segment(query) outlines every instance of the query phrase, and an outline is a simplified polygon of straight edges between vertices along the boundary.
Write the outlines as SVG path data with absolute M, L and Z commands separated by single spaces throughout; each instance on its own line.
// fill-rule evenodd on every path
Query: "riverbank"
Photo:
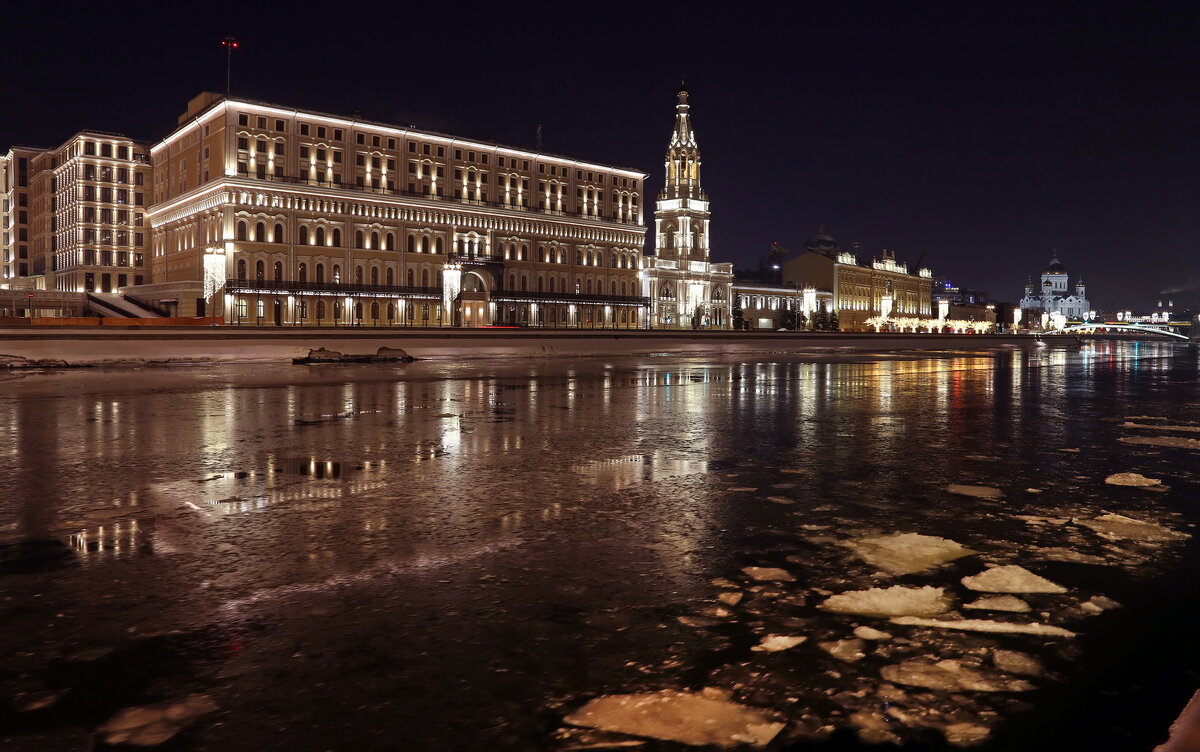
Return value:
M 373 354 L 381 348 L 401 349 L 416 358 L 567 357 L 669 353 L 674 354 L 795 353 L 829 350 L 882 351 L 915 350 L 931 351 L 1036 346 L 1038 341 L 1027 335 L 1002 335 L 684 331 L 416 329 L 244 329 L 199 327 L 169 330 L 59 329 L 52 331 L 32 329 L 0 329 L 0 354 L 16 365 L 22 360 L 61 366 L 81 366 L 159 363 L 284 362 L 306 356 L 310 350 L 322 348 L 355 355 Z M 1048 344 L 1073 345 L 1081 339 L 1073 335 L 1048 335 L 1041 338 Z M 1108 335 L 1104 339 L 1134 339 L 1138 337 Z

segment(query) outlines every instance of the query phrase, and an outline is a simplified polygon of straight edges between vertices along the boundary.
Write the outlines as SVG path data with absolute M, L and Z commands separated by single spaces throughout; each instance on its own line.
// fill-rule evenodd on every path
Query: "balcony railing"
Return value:
M 226 289 L 230 292 L 257 292 L 271 294 L 302 294 L 331 296 L 406 297 L 439 298 L 443 295 L 440 287 L 407 286 L 346 283 L 263 280 L 240 278 L 232 278 L 226 281 Z
M 544 303 L 634 305 L 650 306 L 650 298 L 638 296 L 625 296 L 594 294 L 551 292 L 496 290 L 491 295 L 491 299 L 500 302 L 539 302 Z
M 445 203 L 456 203 L 468 206 L 484 206 L 515 211 L 536 213 L 615 224 L 641 226 L 636 220 L 586 215 L 555 210 L 541 209 L 509 202 L 488 200 L 480 200 L 415 191 L 389 188 L 385 186 L 370 186 L 338 181 L 266 174 L 262 175 L 251 175 L 247 173 L 239 173 L 237 177 L 313 187 L 322 187 L 382 195 L 417 198 Z

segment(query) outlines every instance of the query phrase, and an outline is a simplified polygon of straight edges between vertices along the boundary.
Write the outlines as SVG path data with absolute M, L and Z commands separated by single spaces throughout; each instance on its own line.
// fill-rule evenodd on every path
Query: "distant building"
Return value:
M 954 305 L 986 304 L 990 302 L 988 294 L 981 290 L 960 287 L 949 279 L 938 277 L 934 279 L 932 291 L 934 302 L 945 300 Z
M 916 274 L 909 273 L 907 265 L 896 260 L 894 253 L 884 249 L 880 258 L 861 263 L 854 253 L 841 251 L 836 240 L 822 229 L 805 244 L 805 252 L 784 264 L 783 283 L 801 289 L 829 290 L 832 295 L 832 311 L 836 311 L 842 330 L 863 330 L 869 328 L 866 320 L 879 317 L 930 317 L 932 313 L 932 272 L 928 269 L 919 269 Z
M 773 331 L 784 326 L 785 311 L 793 311 L 810 319 L 823 303 L 827 311 L 833 311 L 833 293 L 826 289 L 822 290 L 750 280 L 737 279 L 733 283 L 733 294 L 742 312 L 742 318 L 748 329 Z
M 1070 294 L 1067 268 L 1059 260 L 1056 253 L 1051 262 L 1041 273 L 1041 285 L 1036 287 L 1032 280 L 1027 278 L 1023 297 L 1020 303 L 1026 321 L 1030 321 L 1030 314 L 1060 314 L 1069 319 L 1082 319 L 1088 317 L 1093 308 L 1086 296 L 1086 288 L 1082 277 L 1077 278 L 1074 288 L 1074 294 Z
M 655 223 L 655 255 L 646 257 L 642 293 L 650 298 L 650 328 L 729 328 L 733 276 L 732 263 L 711 263 L 710 205 L 708 196 L 701 186 L 700 174 L 701 158 L 690 117 L 687 90 L 682 88 L 677 94 L 675 125 L 666 156 L 666 181 L 656 200 Z

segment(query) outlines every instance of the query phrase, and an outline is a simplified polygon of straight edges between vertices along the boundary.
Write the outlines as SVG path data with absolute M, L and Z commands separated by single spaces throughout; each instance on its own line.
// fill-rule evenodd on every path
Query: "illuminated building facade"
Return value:
M 734 280 L 733 293 L 742 312 L 742 318 L 747 324 L 749 329 L 773 331 L 784 326 L 784 311 L 793 311 L 803 314 L 807 323 L 812 317 L 822 303 L 827 311 L 833 311 L 833 296 L 831 291 L 787 285 L 779 285 L 746 280 Z
M 204 94 L 192 100 L 175 131 L 151 148 L 153 172 L 150 249 L 152 281 L 134 293 L 183 316 L 213 312 L 229 322 L 262 325 L 473 326 L 503 324 L 538 327 L 636 328 L 645 325 L 648 303 L 641 294 L 644 172 L 424 131 Z M 202 287 L 206 266 L 224 279 L 224 292 L 214 310 Z
M 655 255 L 646 259 L 643 292 L 651 302 L 650 320 L 652 328 L 703 328 L 726 329 L 731 327 L 730 311 L 733 277 L 732 264 L 710 262 L 710 208 L 708 195 L 700 185 L 701 159 L 689 113 L 688 94 L 685 88 L 678 91 L 674 130 L 667 150 L 665 183 L 657 198 L 655 216 Z
M 3 175 L 0 184 L 0 199 L 4 207 L 2 221 L 3 240 L 1 250 L 3 262 L 0 271 L 3 276 L 0 282 L 11 286 L 38 287 L 37 280 L 33 279 L 32 226 L 31 222 L 33 202 L 31 187 L 31 177 L 34 161 L 43 150 L 30 147 L 13 147 L 3 156 L 2 167 Z
M 1086 287 L 1081 276 L 1077 279 L 1073 295 L 1069 294 L 1070 289 L 1067 268 L 1060 262 L 1055 254 L 1051 262 L 1042 272 L 1040 288 L 1035 289 L 1032 279 L 1027 279 L 1023 297 L 1020 303 L 1020 309 L 1028 313 L 1060 314 L 1068 319 L 1081 319 L 1089 317 L 1091 310 L 1091 304 L 1086 295 Z M 1033 320 L 1030 316 L 1025 315 L 1027 321 Z
M 927 318 L 932 315 L 932 271 L 923 267 L 915 274 L 909 273 L 907 265 L 896 260 L 894 253 L 884 249 L 880 258 L 861 263 L 855 253 L 840 250 L 835 240 L 820 229 L 818 236 L 806 243 L 806 252 L 784 264 L 784 284 L 798 287 L 828 290 L 832 292 L 832 310 L 836 311 L 841 330 L 856 331 L 870 329 L 867 319 L 896 317 Z

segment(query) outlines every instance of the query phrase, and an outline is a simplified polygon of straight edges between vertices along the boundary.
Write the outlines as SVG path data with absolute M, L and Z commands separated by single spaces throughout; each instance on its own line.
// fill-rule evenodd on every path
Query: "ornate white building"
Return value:
M 1081 319 L 1087 317 L 1092 308 L 1086 296 L 1086 288 L 1082 277 L 1077 278 L 1073 295 L 1069 294 L 1069 281 L 1067 269 L 1058 259 L 1056 253 L 1051 262 L 1042 273 L 1040 289 L 1036 289 L 1032 279 L 1027 278 L 1024 295 L 1019 307 L 1024 311 L 1051 314 L 1060 314 L 1069 319 Z
M 676 109 L 675 127 L 670 141 L 665 163 L 666 181 L 656 200 L 655 223 L 655 255 L 644 259 L 643 294 L 650 298 L 650 328 L 729 328 L 733 276 L 732 263 L 710 263 L 710 222 L 709 199 L 700 182 L 700 154 L 690 118 L 687 87 L 680 87 Z

